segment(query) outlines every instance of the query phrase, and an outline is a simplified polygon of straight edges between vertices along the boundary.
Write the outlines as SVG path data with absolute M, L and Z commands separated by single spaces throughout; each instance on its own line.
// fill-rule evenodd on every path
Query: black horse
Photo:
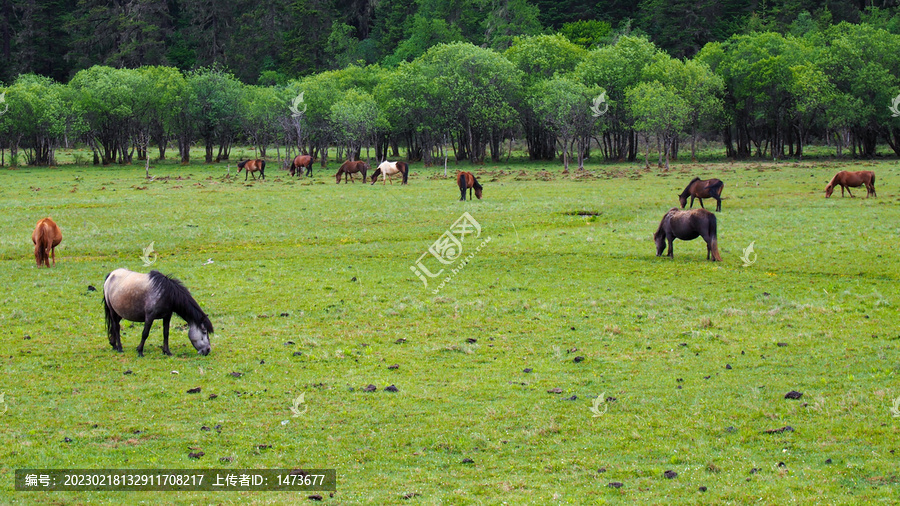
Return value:
M 683 211 L 672 207 L 664 216 L 654 236 L 657 249 L 657 256 L 661 256 L 666 248 L 666 241 L 668 245 L 668 256 L 673 259 L 673 239 L 692 240 L 701 236 L 707 244 L 707 261 L 711 256 L 713 261 L 723 261 L 717 247 L 717 228 L 716 215 L 704 209 Z
M 104 283 L 104 307 L 109 343 L 117 352 L 122 352 L 119 322 L 123 319 L 144 324 L 141 342 L 137 349 L 138 355 L 143 356 L 144 344 L 148 337 L 154 320 L 163 319 L 163 354 L 171 355 L 168 344 L 170 319 L 174 311 L 189 324 L 188 336 L 196 350 L 202 355 L 207 355 L 211 349 L 209 335 L 214 332 L 211 322 L 187 289 L 179 280 L 168 277 L 154 270 L 147 274 L 138 273 L 123 269 L 116 269 L 108 275 Z
M 721 194 L 725 184 L 719 179 L 702 180 L 698 177 L 694 177 L 688 184 L 683 192 L 679 195 L 679 199 L 682 209 L 687 205 L 687 198 L 689 195 L 691 200 L 690 205 L 692 209 L 695 197 L 700 201 L 701 208 L 705 208 L 702 199 L 705 198 L 714 198 L 717 202 L 716 212 L 721 212 Z

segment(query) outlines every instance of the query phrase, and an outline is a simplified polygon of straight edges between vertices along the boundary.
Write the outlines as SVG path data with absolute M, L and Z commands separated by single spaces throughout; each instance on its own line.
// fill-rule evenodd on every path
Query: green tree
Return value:
M 588 53 L 585 49 L 571 42 L 564 36 L 558 35 L 542 35 L 531 37 L 519 37 L 503 55 L 522 72 L 525 93 L 530 97 L 535 97 L 534 85 L 551 78 L 556 74 L 563 75 L 571 72 L 584 60 Z M 537 116 L 531 105 L 536 102 L 524 99 L 520 108 L 520 116 L 531 159 L 549 160 L 555 158 L 556 150 L 556 137 Z
M 538 119 L 548 126 L 558 140 L 563 156 L 564 170 L 568 171 L 570 157 L 572 152 L 576 152 L 578 168 L 583 170 L 585 152 L 590 141 L 595 119 L 592 112 L 592 99 L 600 93 L 599 89 L 592 89 L 571 77 L 557 76 L 535 84 L 530 97 L 531 107 Z
M 5 131 L 11 142 L 11 159 L 15 159 L 19 148 L 24 150 L 26 163 L 30 165 L 55 165 L 55 150 L 68 135 L 77 136 L 81 131 L 81 124 L 73 107 L 66 87 L 48 78 L 31 74 L 19 76 L 13 85 L 3 91 L 8 109 L 0 118 L 0 131 Z
M 641 82 L 643 70 L 661 51 L 647 39 L 622 35 L 614 45 L 593 49 L 575 71 L 575 76 L 588 86 L 595 86 L 606 91 L 608 110 L 603 116 L 604 128 L 600 146 L 605 158 L 609 160 L 635 160 L 637 153 L 637 140 L 625 101 L 625 91 Z
M 358 158 L 362 146 L 370 146 L 374 138 L 378 122 L 379 109 L 375 99 L 369 93 L 355 89 L 350 89 L 343 93 L 342 97 L 331 106 L 330 119 L 338 141 L 343 143 L 347 147 L 348 159 L 353 161 Z
M 625 95 L 627 106 L 634 121 L 634 129 L 645 134 L 653 134 L 661 147 L 660 156 L 665 158 L 665 170 L 669 170 L 669 163 L 672 150 L 678 137 L 683 131 L 688 122 L 690 107 L 687 101 L 678 94 L 676 90 L 657 81 L 640 83 L 628 89 Z
M 506 132 L 513 128 L 517 119 L 516 107 L 522 96 L 521 73 L 513 64 L 492 50 L 480 48 L 468 43 L 455 43 L 436 46 L 428 50 L 416 63 L 426 77 L 434 81 L 440 107 L 435 113 L 444 115 L 457 133 L 457 158 L 466 158 L 475 163 L 482 161 L 486 154 L 485 146 L 490 145 L 492 160 L 499 161 L 499 146 Z
M 132 137 L 135 133 L 137 115 L 143 112 L 146 96 L 141 94 L 141 75 L 136 71 L 129 69 L 116 69 L 104 66 L 95 66 L 78 72 L 69 83 L 77 97 L 76 104 L 88 127 L 86 135 L 87 142 L 94 152 L 94 163 L 102 162 L 104 165 L 112 163 L 130 163 L 133 155 Z
M 485 30 L 485 39 L 488 46 L 497 51 L 503 51 L 510 47 L 517 37 L 538 35 L 542 31 L 542 27 L 538 19 L 539 11 L 537 7 L 523 0 L 491 0 L 491 10 L 483 22 Z
M 217 66 L 200 69 L 189 74 L 188 81 L 193 93 L 191 98 L 196 101 L 193 110 L 197 134 L 205 143 L 205 163 L 214 162 L 213 151 L 217 143 L 219 148 L 215 161 L 229 159 L 231 145 L 240 130 L 243 99 L 243 85 L 229 73 Z
M 612 26 L 607 21 L 593 20 L 580 20 L 566 23 L 560 28 L 559 33 L 573 43 L 585 48 L 590 49 L 601 45 L 607 42 L 612 32 Z
M 654 61 L 645 67 L 642 74 L 642 80 L 648 82 L 655 81 L 660 82 L 675 90 L 688 103 L 689 117 L 685 120 L 691 139 L 691 158 L 696 161 L 696 139 L 700 131 L 705 128 L 716 131 L 724 118 L 724 82 L 719 76 L 715 75 L 705 63 L 695 60 L 682 61 L 661 53 L 655 57 Z M 677 153 L 673 150 L 673 156 Z

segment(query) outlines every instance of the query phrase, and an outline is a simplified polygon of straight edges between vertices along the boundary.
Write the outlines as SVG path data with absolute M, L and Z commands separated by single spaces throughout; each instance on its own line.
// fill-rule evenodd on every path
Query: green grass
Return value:
M 339 490 L 324 503 L 411 504 L 688 503 L 891 502 L 898 496 L 897 455 L 900 420 L 890 413 L 898 387 L 897 242 L 900 227 L 897 163 L 751 163 L 678 165 L 668 173 L 625 165 L 590 166 L 587 176 L 562 175 L 556 165 L 506 164 L 476 168 L 485 200 L 460 203 L 454 181 L 416 164 L 408 186 L 334 185 L 334 165 L 311 180 L 292 180 L 274 169 L 265 183 L 222 179 L 223 166 L 155 167 L 155 181 L 144 180 L 142 166 L 0 170 L 0 328 L 6 413 L 0 415 L 0 503 L 228 503 L 281 504 L 307 499 L 303 493 L 28 493 L 12 491 L 16 468 L 336 468 Z M 119 266 L 146 272 L 140 256 L 152 240 L 159 258 L 152 267 L 183 279 L 216 327 L 210 356 L 197 356 L 177 318 L 169 342 L 175 357 L 163 356 L 159 321 L 139 359 L 140 326 L 124 325 L 123 354 L 112 352 L 106 340 L 100 289 L 106 274 Z M 691 176 L 720 177 L 726 184 L 718 226 L 722 264 L 706 262 L 703 241 L 675 242 L 675 260 L 656 257 L 651 235 Z M 465 210 L 491 239 L 436 295 L 409 268 Z M 840 168 L 876 170 L 878 199 L 823 197 L 824 184 Z M 50 214 L 64 234 L 55 269 L 35 269 L 29 237 L 35 222 Z M 739 256 L 752 240 L 759 260 L 745 268 Z M 289 407 L 302 392 L 309 411 L 294 418 Z M 596 396 L 613 397 L 600 417 L 590 411 Z M 783 399 L 789 390 L 804 392 L 800 400 Z M 795 431 L 768 435 L 784 425 Z

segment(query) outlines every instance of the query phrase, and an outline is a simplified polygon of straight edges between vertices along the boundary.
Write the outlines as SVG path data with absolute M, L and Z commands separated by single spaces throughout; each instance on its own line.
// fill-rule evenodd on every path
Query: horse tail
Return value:
M 408 180 L 409 167 L 407 163 L 403 162 L 398 162 L 397 165 L 399 169 L 400 167 L 402 174 L 402 184 L 407 184 Z
M 45 257 L 44 240 L 45 235 L 44 232 L 44 228 L 41 223 L 39 223 L 33 235 L 34 249 L 34 254 L 37 266 L 39 267 L 43 266 Z
M 709 246 L 712 256 L 713 260 L 718 261 L 722 261 L 722 258 L 718 250 L 717 243 L 717 220 L 715 214 L 710 214 L 709 227 L 710 241 Z
M 111 345 L 115 346 L 113 339 L 116 323 L 115 314 L 106 298 L 105 287 L 107 281 L 112 273 L 108 273 L 104 281 L 103 306 L 104 307 L 105 321 L 108 338 Z

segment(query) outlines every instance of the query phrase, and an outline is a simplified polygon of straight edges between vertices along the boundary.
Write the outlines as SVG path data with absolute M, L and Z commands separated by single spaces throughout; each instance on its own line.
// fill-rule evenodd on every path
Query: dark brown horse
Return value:
M 379 175 L 381 175 L 383 179 L 383 185 L 388 180 L 392 181 L 391 176 L 398 173 L 402 174 L 402 184 L 406 185 L 408 181 L 409 165 L 405 162 L 399 161 L 395 162 L 383 161 L 375 170 L 371 178 L 371 184 L 375 184 Z
M 475 196 L 480 200 L 482 196 L 482 186 L 471 172 L 460 171 L 457 175 L 457 183 L 461 193 L 460 201 L 466 201 L 466 190 L 469 189 L 469 200 L 472 200 L 472 190 L 474 189 Z
M 687 197 L 690 196 L 690 206 L 692 209 L 695 198 L 699 199 L 701 207 L 705 209 L 702 198 L 714 198 L 717 202 L 716 212 L 721 211 L 721 193 L 724 187 L 724 183 L 718 179 L 701 180 L 699 177 L 694 177 L 688 184 L 683 192 L 679 195 L 679 199 L 682 209 L 687 205 Z
M 55 247 L 60 244 L 62 237 L 61 230 L 51 218 L 49 217 L 39 220 L 33 232 L 32 237 L 34 245 L 34 254 L 37 266 L 41 267 L 45 265 L 49 268 L 51 266 L 50 261 L 51 256 L 55 267 Z
M 348 177 L 351 182 L 355 182 L 354 179 L 353 174 L 357 173 L 361 173 L 363 181 L 365 183 L 367 172 L 369 168 L 368 164 L 363 161 L 345 161 L 340 167 L 335 175 L 337 184 L 339 184 L 341 180 L 341 176 L 344 175 L 345 185 Z
M 237 173 L 239 174 L 241 170 L 245 170 L 245 182 L 247 178 L 251 173 L 259 171 L 261 179 L 265 179 L 264 171 L 265 169 L 265 161 L 260 159 L 251 159 L 249 160 L 242 161 L 237 164 L 238 169 Z M 255 181 L 257 179 L 255 175 L 253 175 Z
M 826 187 L 825 192 L 826 199 L 831 196 L 835 186 L 841 186 L 842 194 L 843 198 L 845 188 L 852 198 L 854 196 L 850 192 L 850 187 L 854 188 L 865 185 L 867 192 L 867 196 L 877 197 L 874 186 L 875 182 L 875 174 L 871 171 L 859 171 L 855 172 L 843 171 L 839 171 L 833 178 Z
M 668 256 L 673 259 L 673 239 L 692 240 L 701 236 L 707 244 L 707 261 L 711 256 L 713 261 L 723 261 L 717 247 L 717 227 L 716 216 L 712 213 L 703 209 L 683 211 L 672 207 L 664 216 L 654 236 L 657 249 L 657 256 L 661 256 L 665 250 L 668 242 Z
M 300 169 L 306 169 L 306 176 L 312 177 L 312 166 L 316 159 L 309 155 L 298 155 L 293 159 L 290 171 L 290 176 L 299 175 L 304 175 Z

